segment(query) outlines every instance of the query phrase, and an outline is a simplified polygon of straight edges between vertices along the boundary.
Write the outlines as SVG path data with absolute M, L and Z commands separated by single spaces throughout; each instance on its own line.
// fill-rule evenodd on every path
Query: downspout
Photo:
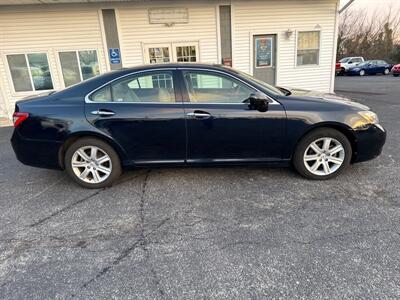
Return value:
M 333 52 L 331 66 L 331 72 L 330 89 L 330 93 L 334 93 L 335 80 L 336 76 L 335 72 L 335 67 L 337 52 L 338 35 L 338 31 L 339 23 L 338 25 L 340 11 L 339 10 L 339 2 L 337 2 L 335 12 L 334 39 L 333 48 Z

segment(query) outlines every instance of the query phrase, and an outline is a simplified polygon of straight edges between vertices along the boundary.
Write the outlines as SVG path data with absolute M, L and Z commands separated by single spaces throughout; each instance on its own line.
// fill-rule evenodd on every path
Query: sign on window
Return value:
M 270 67 L 272 66 L 272 59 L 273 39 L 270 37 L 259 37 L 255 39 L 255 54 L 256 66 L 257 68 Z

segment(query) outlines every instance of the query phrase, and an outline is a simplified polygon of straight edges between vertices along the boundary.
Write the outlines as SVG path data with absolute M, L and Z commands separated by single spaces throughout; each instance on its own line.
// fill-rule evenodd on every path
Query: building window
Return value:
M 32 53 L 30 54 L 21 54 L 7 55 L 7 59 L 15 91 L 15 92 L 38 91 L 45 90 L 49 90 L 53 89 L 53 85 L 47 57 L 46 53 Z
M 59 56 L 65 87 L 75 84 L 79 82 L 93 77 L 100 74 L 98 61 L 97 54 L 97 50 L 86 50 L 82 51 L 71 51 L 59 52 Z
M 197 58 L 196 51 L 196 46 L 178 46 L 176 47 L 176 51 L 177 61 L 180 62 L 196 62 Z
M 169 47 L 152 47 L 148 49 L 149 53 L 150 63 L 166 63 L 170 62 L 170 58 Z
M 320 31 L 309 31 L 305 32 L 298 32 L 297 53 L 297 65 L 315 65 L 319 64 L 320 40 Z

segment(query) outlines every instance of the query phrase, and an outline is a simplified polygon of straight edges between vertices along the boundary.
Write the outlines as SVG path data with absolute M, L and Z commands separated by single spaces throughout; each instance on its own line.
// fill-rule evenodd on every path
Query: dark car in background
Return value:
M 387 134 L 379 123 L 377 115 L 363 105 L 334 95 L 273 87 L 244 73 L 223 66 L 196 64 L 161 64 L 119 70 L 104 74 L 57 92 L 17 102 L 14 115 L 14 130 L 11 142 L 18 159 L 25 164 L 45 168 L 65 169 L 74 181 L 87 188 L 98 188 L 109 186 L 120 174 L 122 169 L 131 167 L 260 164 L 287 166 L 293 165 L 300 174 L 311 179 L 329 179 L 341 173 L 349 164 L 373 159 L 381 153 Z
M 392 65 L 383 60 L 369 60 L 350 68 L 346 71 L 346 75 L 360 75 L 358 76 L 371 75 L 382 74 L 387 75 L 389 74 L 391 69 L 392 69 Z

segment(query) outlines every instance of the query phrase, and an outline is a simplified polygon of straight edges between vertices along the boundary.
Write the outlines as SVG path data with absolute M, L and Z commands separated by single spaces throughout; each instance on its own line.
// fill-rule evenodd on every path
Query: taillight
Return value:
M 13 123 L 15 128 L 17 127 L 24 121 L 29 117 L 29 113 L 21 112 L 14 112 L 13 117 Z

